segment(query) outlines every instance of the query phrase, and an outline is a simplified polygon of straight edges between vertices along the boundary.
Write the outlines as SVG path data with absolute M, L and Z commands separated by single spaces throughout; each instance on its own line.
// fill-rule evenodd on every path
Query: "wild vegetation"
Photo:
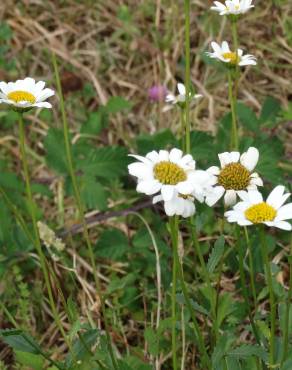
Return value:
M 101 0 L 25 1 L 5 0 L 0 7 L 0 120 L 2 131 L 0 142 L 0 369 L 101 370 L 208 370 L 292 370 L 292 267 L 291 132 L 292 109 L 291 66 L 291 5 L 288 0 L 174 1 L 105 1 Z

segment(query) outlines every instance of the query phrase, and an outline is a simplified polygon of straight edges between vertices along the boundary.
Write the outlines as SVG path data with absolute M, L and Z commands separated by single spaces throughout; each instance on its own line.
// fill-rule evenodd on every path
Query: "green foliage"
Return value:
M 104 231 L 101 235 L 95 247 L 96 254 L 101 257 L 109 259 L 118 261 L 123 260 L 126 254 L 129 249 L 129 244 L 126 236 L 124 233 L 117 229 L 112 228 Z
M 215 269 L 220 260 L 221 259 L 224 252 L 225 241 L 224 236 L 220 236 L 216 241 L 213 248 L 208 260 L 207 268 L 209 273 L 211 274 Z

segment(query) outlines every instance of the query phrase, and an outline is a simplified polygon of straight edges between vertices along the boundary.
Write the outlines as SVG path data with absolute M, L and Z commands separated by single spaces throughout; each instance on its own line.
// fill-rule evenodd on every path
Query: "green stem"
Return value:
M 56 57 L 52 52 L 52 60 L 54 68 L 55 75 L 58 93 L 60 101 L 60 107 L 62 115 L 63 126 L 63 130 L 65 146 L 68 168 L 72 183 L 74 195 L 79 214 L 83 227 L 83 233 L 86 243 L 93 272 L 97 293 L 99 297 L 101 305 L 101 310 L 104 321 L 105 328 L 109 353 L 115 370 L 118 370 L 117 362 L 113 352 L 110 335 L 108 322 L 106 315 L 105 302 L 101 290 L 99 278 L 97 274 L 97 268 L 94 255 L 92 246 L 89 235 L 88 228 L 86 221 L 84 211 L 84 207 L 81 198 L 73 163 L 70 138 L 66 112 L 58 68 Z
M 183 108 L 180 109 L 181 121 L 181 133 L 182 143 L 181 148 L 182 146 L 182 151 L 185 152 L 186 150 L 186 142 L 185 129 L 186 125 L 185 120 L 185 109 Z
M 244 268 L 244 257 L 242 247 L 240 241 L 241 240 L 240 235 L 239 229 L 240 228 L 236 227 L 237 235 L 237 244 L 238 250 L 239 264 L 240 278 L 241 282 L 241 286 L 245 302 L 247 307 L 249 319 L 252 327 L 253 332 L 255 336 L 257 343 L 260 344 L 260 340 L 253 317 L 251 311 L 250 307 L 249 296 L 246 286 L 246 282 Z
M 176 331 L 176 323 L 177 319 L 176 310 L 176 291 L 177 269 L 177 261 L 175 257 L 176 250 L 178 245 L 178 218 L 179 217 L 175 216 L 170 219 L 170 227 L 171 235 L 173 250 L 173 256 L 172 279 L 172 286 L 171 303 L 172 333 L 172 356 L 173 370 L 177 370 L 178 366 L 177 359 L 177 354 Z
M 270 313 L 270 324 L 271 328 L 270 339 L 270 366 L 274 365 L 275 355 L 275 337 L 276 315 L 276 307 L 275 303 L 272 278 L 272 274 L 269 260 L 266 240 L 264 227 L 260 227 L 261 248 L 262 256 L 265 268 L 266 279 L 268 286 L 269 291 Z
M 287 357 L 288 351 L 289 328 L 290 316 L 290 310 L 292 295 L 292 238 L 291 236 L 290 246 L 289 267 L 290 278 L 289 281 L 289 288 L 287 296 L 286 307 L 285 318 L 284 322 L 285 322 L 284 328 L 283 349 L 283 353 L 281 362 L 281 366 L 282 366 Z
M 251 287 L 254 303 L 255 311 L 257 308 L 257 298 L 255 284 L 254 276 L 255 278 L 254 265 L 253 260 L 252 249 L 248 233 L 247 227 L 244 227 L 244 230 L 246 242 L 248 247 L 249 261 L 250 277 Z
M 19 139 L 21 155 L 23 164 L 23 168 L 26 186 L 26 192 L 29 210 L 32 221 L 33 227 L 33 232 L 35 236 L 34 240 L 34 244 L 36 248 L 39 258 L 44 277 L 47 290 L 48 294 L 49 302 L 51 307 L 54 320 L 60 331 L 70 351 L 72 352 L 71 344 L 68 340 L 65 332 L 61 323 L 58 312 L 54 300 L 51 286 L 49 277 L 49 273 L 46 266 L 46 260 L 42 250 L 41 243 L 39 236 L 35 211 L 35 205 L 33 200 L 28 167 L 28 163 L 25 148 L 25 135 L 23 117 L 22 113 L 19 113 Z
M 234 90 L 229 91 L 229 96 L 231 106 L 232 114 L 232 121 L 233 139 L 232 150 L 238 150 L 239 143 L 238 142 L 238 138 L 237 115 L 237 108 L 236 106 L 238 95 L 239 71 L 240 72 L 239 68 L 239 64 L 236 62 L 235 67 Z M 237 24 L 237 20 L 233 20 L 231 23 L 232 32 L 233 44 L 234 51 L 236 54 L 236 60 L 237 62 L 238 56 L 238 39 Z M 230 84 L 231 86 L 232 77 L 230 82 L 230 79 L 231 75 L 230 77 L 231 72 L 229 72 L 229 89 L 231 89 Z M 230 97 L 230 93 L 232 94 Z
M 191 149 L 190 138 L 190 0 L 184 0 L 185 22 L 185 86 L 186 90 L 185 113 L 185 148 L 187 153 L 190 153 Z
M 191 216 L 190 221 L 190 226 L 193 245 L 196 253 L 199 259 L 202 270 L 202 275 L 203 279 L 207 284 L 210 294 L 210 300 L 212 316 L 214 324 L 213 329 L 214 330 L 215 342 L 217 341 L 219 333 L 219 329 L 217 324 L 216 311 L 216 297 L 213 293 L 214 290 L 212 286 L 208 270 L 207 269 L 205 261 L 203 257 L 199 243 L 198 236 L 197 238 L 196 225 L 195 220 L 193 216 Z
M 176 238 L 176 242 L 173 244 L 174 252 L 175 265 L 177 269 L 178 275 L 180 281 L 183 294 L 186 306 L 191 316 L 194 326 L 194 330 L 198 340 L 199 351 L 202 357 L 202 362 L 205 369 L 211 369 L 211 363 L 204 343 L 204 339 L 196 318 L 188 292 L 186 286 L 184 279 L 183 270 L 179 259 L 178 250 L 178 221 L 176 221 L 173 227 L 174 227 Z
M 232 120 L 231 140 L 231 150 L 238 150 L 238 133 L 237 126 L 236 107 L 236 97 L 234 96 L 233 89 L 233 82 L 232 71 L 231 68 L 228 72 L 228 82 L 229 100 L 231 108 Z

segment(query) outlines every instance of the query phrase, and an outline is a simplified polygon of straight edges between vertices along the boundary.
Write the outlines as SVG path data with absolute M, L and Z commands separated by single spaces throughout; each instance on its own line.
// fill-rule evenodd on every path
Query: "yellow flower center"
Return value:
M 269 221 L 273 221 L 277 214 L 277 212 L 273 207 L 268 204 L 264 202 L 260 203 L 252 206 L 245 211 L 245 217 L 250 221 L 255 224 L 256 224 Z
M 171 162 L 165 161 L 163 161 L 158 163 L 154 166 L 154 177 L 163 184 L 171 185 L 175 185 L 180 182 L 184 181 L 188 178 L 184 170 L 176 164 Z
M 15 91 L 11 92 L 7 95 L 8 99 L 13 101 L 16 103 L 18 103 L 22 101 L 25 101 L 30 103 L 33 104 L 36 102 L 36 99 L 34 95 L 28 92 L 19 90 L 20 91 Z
M 250 180 L 250 173 L 244 166 L 239 163 L 231 163 L 227 165 L 226 165 L 221 171 L 218 177 L 218 181 L 219 185 L 223 186 L 226 190 L 242 190 L 246 189 L 249 184 Z
M 240 59 L 238 55 L 234 52 L 225 52 L 227 53 L 223 53 L 222 55 L 224 59 L 228 59 L 230 60 L 229 63 L 232 64 L 236 64 L 238 63 Z

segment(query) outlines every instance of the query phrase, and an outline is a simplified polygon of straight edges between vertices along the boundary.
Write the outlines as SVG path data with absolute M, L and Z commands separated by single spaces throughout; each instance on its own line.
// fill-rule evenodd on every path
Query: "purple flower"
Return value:
M 159 102 L 164 101 L 168 92 L 165 86 L 161 85 L 155 85 L 148 90 L 148 95 L 149 99 L 153 102 Z

